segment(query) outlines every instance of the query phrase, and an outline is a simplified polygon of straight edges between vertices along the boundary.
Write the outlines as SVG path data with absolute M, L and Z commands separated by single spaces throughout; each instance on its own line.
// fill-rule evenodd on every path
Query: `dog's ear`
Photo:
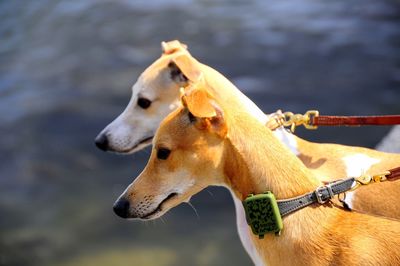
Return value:
M 201 118 L 207 118 L 214 117 L 216 114 L 215 108 L 214 108 L 206 91 L 202 89 L 192 89 L 185 93 L 186 94 L 182 97 L 183 103 L 183 105 L 187 107 L 190 112 L 196 117 Z
M 204 89 L 192 89 L 185 93 L 185 94 L 181 99 L 183 106 L 188 109 L 189 121 L 194 122 L 197 127 L 203 130 L 206 129 L 217 134 L 222 137 L 225 137 L 227 133 L 227 127 L 225 122 L 224 115 L 222 108 L 216 103 Z
M 199 67 L 197 62 L 191 57 L 187 54 L 182 54 L 172 59 L 168 66 L 170 68 L 171 72 L 171 78 L 179 82 L 185 82 L 190 81 L 191 83 L 195 83 L 199 81 L 201 79 L 202 73 Z
M 174 41 L 165 42 L 161 42 L 162 51 L 165 55 L 174 53 L 178 51 L 188 50 L 187 49 L 187 45 L 186 45 L 182 43 L 177 40 L 172 40 Z

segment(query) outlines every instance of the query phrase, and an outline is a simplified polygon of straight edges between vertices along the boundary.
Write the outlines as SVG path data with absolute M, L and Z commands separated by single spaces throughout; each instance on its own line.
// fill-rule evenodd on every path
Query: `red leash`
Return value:
M 389 173 L 386 177 L 389 181 L 393 181 L 399 179 L 400 179 L 400 167 L 399 167 L 392 169 L 388 171 Z
M 373 125 L 395 125 L 400 124 L 400 115 L 395 115 L 373 116 L 330 116 L 319 115 L 315 116 L 310 116 L 310 124 L 313 126 L 352 126 Z
M 293 133 L 296 127 L 302 125 L 308 129 L 316 129 L 320 126 L 352 126 L 375 125 L 400 125 L 400 115 L 367 116 L 333 116 L 319 115 L 319 111 L 315 110 L 310 110 L 304 114 L 295 114 L 291 112 L 287 112 L 283 113 L 279 110 L 275 113 L 270 115 L 270 119 L 265 125 L 272 130 L 274 130 L 280 126 L 291 127 L 291 130 Z

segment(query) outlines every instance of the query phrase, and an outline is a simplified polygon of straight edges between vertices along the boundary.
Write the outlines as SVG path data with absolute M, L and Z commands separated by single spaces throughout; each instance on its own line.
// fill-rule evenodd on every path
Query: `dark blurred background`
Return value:
M 112 213 L 112 203 L 143 168 L 150 150 L 127 156 L 119 156 L 98 151 L 93 144 L 94 137 L 126 107 L 131 93 L 130 88 L 140 73 L 161 54 L 160 41 L 178 39 L 188 44 L 192 54 L 202 62 L 215 68 L 228 77 L 267 113 L 280 109 L 302 113 L 309 109 L 319 109 L 323 114 L 358 115 L 400 113 L 400 3 L 394 0 L 346 0 L 328 1 L 316 0 L 278 1 L 256 0 L 198 0 L 107 1 L 103 0 L 65 1 L 43 0 L 27 1 L 3 1 L 0 6 L 0 265 L 97 265 L 251 265 L 236 233 L 234 208 L 229 194 L 225 189 L 211 188 L 191 200 L 199 215 L 188 205 L 182 205 L 169 212 L 162 220 L 145 223 L 122 220 Z M 311 140 L 373 147 L 390 131 L 389 127 L 322 129 L 315 131 L 297 130 L 297 134 Z

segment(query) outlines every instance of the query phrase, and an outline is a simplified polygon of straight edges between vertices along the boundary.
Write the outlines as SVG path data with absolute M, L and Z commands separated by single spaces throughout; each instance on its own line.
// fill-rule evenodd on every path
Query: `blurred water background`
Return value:
M 112 203 L 143 168 L 150 150 L 127 156 L 118 156 L 96 150 L 93 140 L 97 133 L 122 111 L 130 98 L 130 87 L 142 71 L 161 54 L 160 41 L 178 39 L 188 44 L 192 54 L 202 62 L 214 67 L 228 77 L 267 113 L 279 109 L 301 112 L 316 108 L 324 114 L 357 115 L 400 113 L 400 3 L 394 0 L 339 0 L 335 1 L 307 0 L 288 1 L 245 0 L 168 0 L 138 1 L 132 0 L 36 1 L 2 0 L 0 7 L 0 265 L 99 265 L 251 265 L 236 234 L 234 209 L 229 193 L 221 188 L 210 188 L 192 199 L 199 216 L 187 204 L 177 207 L 160 220 L 148 223 L 130 222 L 116 217 L 112 211 Z M 297 130 L 297 134 L 311 140 L 374 147 L 391 127 L 366 127 L 360 128 L 321 129 L 317 131 Z

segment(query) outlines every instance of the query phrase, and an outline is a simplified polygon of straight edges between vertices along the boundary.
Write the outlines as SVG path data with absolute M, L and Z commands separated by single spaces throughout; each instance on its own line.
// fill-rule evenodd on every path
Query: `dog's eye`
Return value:
M 149 108 L 152 102 L 148 99 L 144 98 L 138 98 L 137 105 L 144 109 L 145 109 Z
M 157 158 L 162 160 L 166 160 L 169 156 L 171 152 L 171 150 L 164 148 L 159 148 L 157 152 Z

